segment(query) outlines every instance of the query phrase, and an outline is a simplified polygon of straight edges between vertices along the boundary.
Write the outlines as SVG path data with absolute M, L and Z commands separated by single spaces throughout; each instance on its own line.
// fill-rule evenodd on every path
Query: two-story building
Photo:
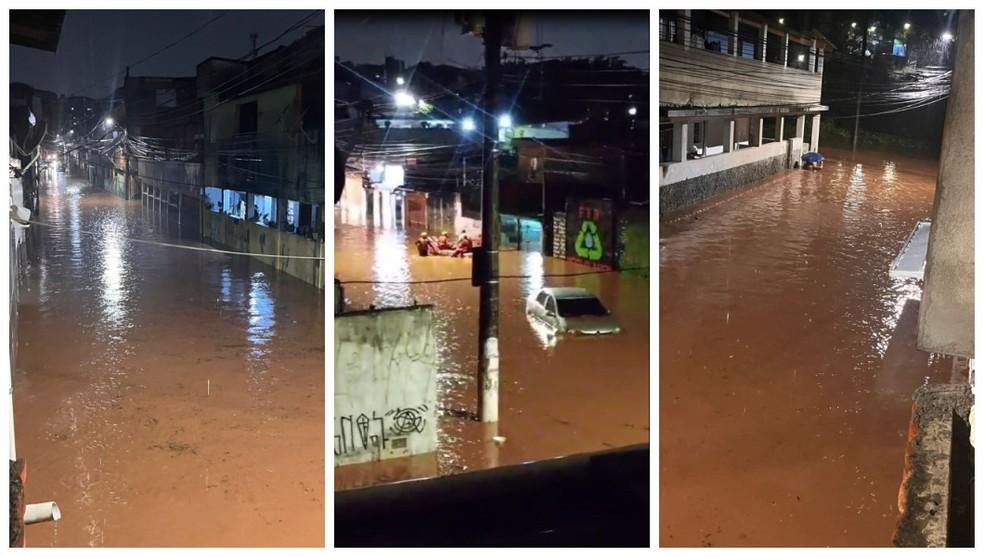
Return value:
M 819 148 L 820 114 L 828 108 L 820 104 L 824 56 L 832 47 L 819 32 L 803 32 L 786 27 L 781 20 L 772 20 L 751 12 L 708 10 L 660 10 L 659 61 L 660 158 L 659 193 L 661 214 L 689 207 L 709 197 L 768 176 L 798 164 L 801 154 Z

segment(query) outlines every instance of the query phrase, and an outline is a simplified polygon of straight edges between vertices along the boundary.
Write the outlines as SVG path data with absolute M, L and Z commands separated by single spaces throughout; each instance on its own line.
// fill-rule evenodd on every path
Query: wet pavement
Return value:
M 886 154 L 862 154 L 853 162 L 848 152 L 824 151 L 827 161 L 822 172 L 788 171 L 661 224 L 660 237 L 660 462 L 659 542 L 663 546 L 889 546 L 892 541 L 913 390 L 925 382 L 948 382 L 950 359 L 915 350 L 915 335 L 920 287 L 917 281 L 890 279 L 887 269 L 917 221 L 930 217 L 935 186 L 936 162 L 908 160 Z
M 399 284 L 347 285 L 345 294 L 349 305 L 358 308 L 395 306 L 416 303 L 434 303 L 439 355 L 438 386 L 439 422 L 437 454 L 334 468 L 336 489 L 499 466 L 641 443 L 649 441 L 649 281 L 641 277 L 609 273 L 555 279 L 543 275 L 591 271 L 588 267 L 530 252 L 504 251 L 500 257 L 500 273 L 530 276 L 522 279 L 504 279 L 500 287 L 500 422 L 495 426 L 483 425 L 470 418 L 476 410 L 478 291 L 470 282 L 471 260 L 442 257 L 420 257 L 410 247 L 420 230 L 352 225 L 346 207 L 336 210 L 334 258 L 336 277 L 343 281 L 396 281 L 444 279 L 464 276 L 465 281 L 412 285 Z M 620 322 L 622 333 L 604 337 L 549 337 L 525 316 L 525 298 L 543 286 L 581 286 L 599 295 Z M 507 438 L 499 448 L 490 441 L 493 434 Z
M 131 242 L 128 237 L 174 242 L 174 237 L 157 232 L 147 208 L 61 175 L 42 192 L 40 220 L 58 227 L 33 226 L 19 294 L 17 358 L 13 380 L 17 449 L 28 465 L 27 499 L 31 502 L 55 500 L 62 510 L 62 521 L 28 527 L 27 546 L 316 546 L 324 544 L 324 292 L 248 258 L 191 251 Z

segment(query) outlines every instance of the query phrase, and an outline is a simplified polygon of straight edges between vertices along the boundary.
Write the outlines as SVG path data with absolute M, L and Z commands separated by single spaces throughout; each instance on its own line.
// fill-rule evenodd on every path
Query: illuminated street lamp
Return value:
M 396 83 L 401 86 L 405 84 L 405 80 L 402 76 L 398 76 L 396 79 Z
M 851 25 L 852 28 L 856 28 L 856 22 L 852 22 Z
M 476 125 L 474 119 L 469 117 L 462 120 L 461 126 L 464 131 L 472 131 L 476 129 Z
M 394 100 L 397 107 L 412 107 L 416 105 L 416 99 L 411 95 L 405 91 L 398 91 L 394 96 Z
M 874 32 L 876 30 L 876 26 L 872 26 L 867 30 L 870 32 Z
M 941 38 L 944 42 L 948 42 L 953 40 L 953 35 L 949 32 L 947 31 L 942 34 Z
M 636 116 L 638 111 L 637 108 L 638 107 L 633 106 L 628 109 L 628 114 L 631 116 Z
M 805 55 L 803 54 L 799 54 L 797 58 L 797 59 L 799 62 L 803 62 L 805 59 Z
M 911 26 L 912 25 L 908 22 L 904 23 L 903 27 L 905 30 L 909 30 Z
M 498 124 L 500 128 L 512 128 L 513 124 L 512 121 L 511 116 L 507 114 L 502 114 L 498 120 Z
M 778 22 L 780 25 L 784 24 L 784 18 L 780 18 L 779 17 Z
M 104 121 L 104 125 L 107 127 L 112 127 L 114 123 L 114 121 L 112 117 L 107 117 Z

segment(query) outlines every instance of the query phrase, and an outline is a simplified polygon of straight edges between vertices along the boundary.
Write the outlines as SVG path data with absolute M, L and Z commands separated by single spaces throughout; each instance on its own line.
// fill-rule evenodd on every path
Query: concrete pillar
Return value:
M 817 50 L 816 55 L 818 59 L 817 64 L 817 68 L 816 73 L 821 74 L 823 73 L 824 59 L 824 54 L 822 50 Z
M 784 117 L 779 115 L 776 119 L 775 127 L 776 131 L 776 141 L 783 141 L 784 131 Z
M 783 66 L 788 67 L 789 43 L 789 34 L 788 32 L 784 34 L 783 45 Z
M 691 26 L 690 22 L 691 14 L 691 10 L 678 10 L 676 43 L 683 45 L 685 48 L 689 48 L 690 44 L 690 34 Z
M 691 132 L 690 128 L 691 124 L 688 122 L 673 122 L 673 134 L 671 160 L 673 162 L 682 162 L 687 160 L 687 155 L 689 148 Z
M 725 153 L 732 152 L 734 148 L 735 128 L 735 120 L 729 120 L 725 122 L 724 121 L 722 138 L 723 152 Z
M 707 127 L 708 122 L 705 120 L 700 123 L 700 155 L 704 158 L 707 154 Z
M 768 25 L 763 23 L 761 30 L 762 35 L 761 40 L 762 41 L 761 46 L 761 60 L 764 65 L 766 62 L 766 57 L 768 37 Z
M 737 11 L 730 11 L 729 28 L 729 49 L 730 47 L 729 53 L 734 56 L 739 56 L 739 50 L 738 35 L 740 18 Z
M 820 118 L 820 114 L 814 114 L 812 117 L 811 130 L 810 151 L 819 151 Z
M 808 57 L 808 71 L 813 72 L 814 71 L 816 47 L 816 40 L 814 39 L 809 50 Z
M 795 133 L 794 137 L 806 140 L 805 139 L 805 123 L 806 115 L 798 115 L 796 118 L 796 122 Z
M 763 118 L 759 117 L 749 117 L 749 146 L 758 146 L 762 145 L 763 129 Z
M 926 351 L 974 359 L 975 304 L 974 270 L 974 201 L 975 167 L 974 135 L 974 13 L 970 10 L 960 10 L 952 80 L 945 118 L 938 175 L 927 254 L 924 284 L 918 323 L 917 348 Z

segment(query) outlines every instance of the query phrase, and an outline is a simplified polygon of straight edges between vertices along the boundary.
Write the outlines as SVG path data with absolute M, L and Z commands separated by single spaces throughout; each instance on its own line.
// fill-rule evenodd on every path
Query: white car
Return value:
M 611 313 L 596 296 L 584 288 L 564 287 L 543 288 L 527 300 L 526 307 L 527 315 L 545 324 L 556 332 L 588 335 L 611 334 L 620 332 L 620 328 Z

